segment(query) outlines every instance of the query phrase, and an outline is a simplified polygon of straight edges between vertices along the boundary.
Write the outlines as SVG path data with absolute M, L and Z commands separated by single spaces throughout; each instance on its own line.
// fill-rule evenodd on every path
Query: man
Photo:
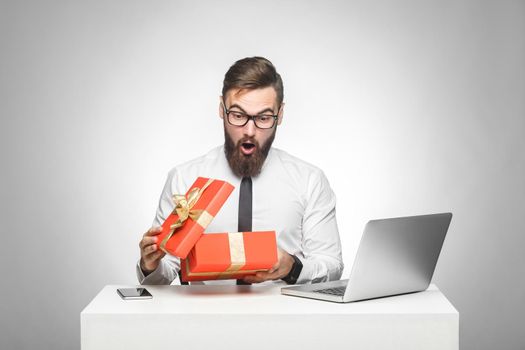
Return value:
M 203 156 L 173 168 L 169 173 L 160 201 L 153 227 L 144 234 L 140 242 L 141 258 L 137 266 L 137 275 L 141 284 L 169 284 L 177 280 L 180 263 L 179 259 L 160 250 L 158 237 L 160 226 L 173 209 L 172 194 L 184 194 L 198 176 L 221 179 L 230 182 L 236 188 L 225 204 L 208 227 L 206 232 L 228 232 L 276 230 L 278 246 L 278 261 L 269 272 L 259 272 L 254 276 L 247 276 L 237 284 L 256 283 L 285 280 L 288 284 L 317 282 L 340 279 L 343 267 L 340 242 L 335 215 L 335 197 L 324 174 L 317 168 L 278 149 L 272 148 L 278 125 L 283 121 L 283 84 L 280 76 L 271 62 L 261 57 L 252 57 L 239 60 L 226 72 L 219 104 L 219 114 L 224 126 L 225 143 Z M 206 281 L 205 284 L 224 283 L 235 283 L 230 281 Z

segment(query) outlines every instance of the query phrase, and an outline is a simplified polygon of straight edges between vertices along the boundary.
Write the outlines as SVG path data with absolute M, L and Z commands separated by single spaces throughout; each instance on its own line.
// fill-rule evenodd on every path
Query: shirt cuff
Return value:
M 297 280 L 296 284 L 317 283 L 338 280 L 340 279 L 343 271 L 343 266 L 342 262 L 334 261 L 334 264 L 330 264 L 316 257 L 312 257 L 307 259 L 301 256 L 297 256 L 303 264 L 302 270 Z
M 171 284 L 174 279 L 178 276 L 176 272 L 167 270 L 165 264 L 163 260 L 160 261 L 158 267 L 153 271 L 146 276 L 144 274 L 140 266 L 140 259 L 136 266 L 136 272 L 138 280 L 141 285 L 167 285 Z

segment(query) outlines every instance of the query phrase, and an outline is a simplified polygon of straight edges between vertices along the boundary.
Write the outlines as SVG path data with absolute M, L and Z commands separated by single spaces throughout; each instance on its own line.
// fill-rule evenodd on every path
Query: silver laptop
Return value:
M 452 217 L 451 213 L 436 214 L 376 220 L 369 221 L 366 225 L 349 279 L 281 288 L 281 293 L 287 295 L 344 303 L 422 291 L 428 288 Z

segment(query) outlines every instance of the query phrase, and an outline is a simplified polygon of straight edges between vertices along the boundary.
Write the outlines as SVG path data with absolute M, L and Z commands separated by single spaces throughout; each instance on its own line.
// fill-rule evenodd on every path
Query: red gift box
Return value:
M 267 271 L 277 263 L 278 257 L 275 231 L 262 231 L 258 232 L 243 232 L 206 234 L 202 235 L 186 259 L 181 260 L 181 276 L 183 281 L 197 281 L 221 279 L 237 279 L 249 275 L 253 275 L 259 271 Z
M 173 195 L 173 199 L 175 203 L 175 208 L 162 225 L 162 230 L 158 237 L 159 248 L 165 252 L 181 258 L 186 258 L 188 254 L 220 209 L 234 189 L 232 185 L 224 181 L 199 177 L 190 188 L 185 195 Z

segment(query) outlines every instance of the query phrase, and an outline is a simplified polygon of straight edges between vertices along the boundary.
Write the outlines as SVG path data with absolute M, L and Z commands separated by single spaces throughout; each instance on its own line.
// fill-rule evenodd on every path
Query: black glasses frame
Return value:
M 260 127 L 257 123 L 255 118 L 259 116 L 260 115 L 250 115 L 242 111 L 232 111 L 226 108 L 223 101 L 223 103 L 222 104 L 226 118 L 229 124 L 233 126 L 243 127 L 251 120 L 253 120 L 254 124 L 257 128 L 265 130 L 270 129 L 272 129 L 276 124 L 277 118 L 278 120 L 278 115 L 272 115 L 273 120 L 273 124 L 269 127 Z M 233 112 L 241 114 L 247 116 L 248 118 L 245 123 L 241 125 L 233 124 L 230 120 L 229 118 L 230 112 Z M 279 109 L 280 111 L 280 106 Z

